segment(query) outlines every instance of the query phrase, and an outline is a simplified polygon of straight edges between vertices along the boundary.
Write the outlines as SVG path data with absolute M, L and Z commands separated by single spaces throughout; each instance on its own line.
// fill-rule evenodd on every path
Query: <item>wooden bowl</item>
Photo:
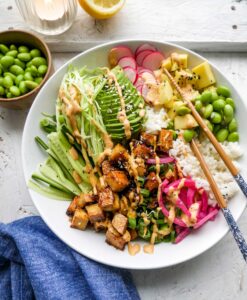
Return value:
M 46 73 L 42 81 L 38 87 L 31 91 L 25 94 L 18 97 L 6 99 L 0 97 L 0 106 L 11 109 L 25 109 L 30 107 L 40 89 L 48 79 L 54 71 L 50 50 L 44 41 L 36 35 L 32 33 L 26 31 L 20 30 L 11 30 L 0 32 L 0 43 L 11 45 L 9 44 L 24 45 L 28 46 L 31 48 L 36 48 L 40 50 L 47 60 L 48 68 Z

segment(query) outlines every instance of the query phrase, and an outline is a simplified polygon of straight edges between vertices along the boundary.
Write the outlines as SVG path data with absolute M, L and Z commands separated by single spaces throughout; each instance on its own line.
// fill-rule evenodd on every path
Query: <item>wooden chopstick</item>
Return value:
M 235 166 L 232 161 L 228 156 L 220 144 L 217 140 L 214 135 L 209 129 L 198 112 L 196 110 L 194 106 L 187 95 L 183 92 L 167 69 L 163 68 L 162 70 L 163 70 L 169 79 L 170 81 L 179 93 L 182 96 L 183 100 L 190 109 L 195 119 L 207 136 L 212 143 L 218 153 L 233 176 L 234 176 L 238 175 L 239 171 L 238 170 Z
M 225 208 L 227 206 L 226 203 L 226 202 L 221 193 L 210 171 L 199 149 L 197 145 L 197 142 L 193 139 L 191 142 L 191 148 L 200 163 L 202 169 L 209 183 L 216 200 L 221 208 Z

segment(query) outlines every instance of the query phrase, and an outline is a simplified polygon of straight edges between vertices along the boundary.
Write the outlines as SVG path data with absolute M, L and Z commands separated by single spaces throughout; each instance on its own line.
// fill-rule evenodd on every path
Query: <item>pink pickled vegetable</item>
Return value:
M 144 44 L 143 44 L 137 48 L 135 52 L 135 55 L 136 57 L 138 53 L 143 51 L 146 50 L 157 51 L 157 50 L 154 46 L 147 43 L 146 43 Z
M 135 83 L 137 79 L 137 75 L 136 70 L 130 67 L 126 67 L 123 69 L 125 74 L 129 79 L 132 83 Z
M 201 211 L 203 212 L 207 212 L 208 208 L 208 197 L 206 192 L 204 191 L 203 190 L 201 198 L 202 200 L 202 204 Z
M 212 218 L 217 215 L 219 210 L 217 209 L 212 210 L 210 213 L 209 213 L 202 219 L 194 225 L 194 229 L 198 229 L 199 228 Z
M 194 200 L 195 193 L 196 193 L 195 189 L 189 188 L 188 187 L 187 196 L 187 207 L 189 207 L 193 204 Z
M 145 58 L 147 56 L 152 53 L 154 52 L 150 50 L 145 50 L 140 52 L 139 52 L 136 57 L 136 61 L 139 66 L 142 66 L 143 61 Z
M 122 68 L 129 67 L 134 68 L 132 69 L 137 69 L 137 65 L 135 59 L 133 57 L 129 57 L 125 56 L 127 57 L 123 57 L 118 61 L 118 65 L 122 67 Z
M 117 65 L 119 60 L 124 57 L 133 57 L 133 54 L 130 48 L 125 46 L 119 46 L 112 48 L 109 53 L 108 58 L 109 62 L 111 66 L 115 66 Z
M 142 63 L 142 65 L 143 67 L 154 71 L 155 70 L 159 69 L 161 65 L 161 63 L 164 59 L 165 57 L 159 52 L 153 52 L 145 57 Z
M 161 164 L 165 164 L 170 163 L 175 161 L 176 160 L 172 157 L 166 157 L 164 158 L 159 158 L 159 163 Z M 147 162 L 147 164 L 156 164 L 156 160 L 154 159 L 148 159 Z
M 191 213 L 190 213 L 185 205 L 181 200 L 181 199 L 178 198 L 176 202 L 176 206 L 182 210 L 189 218 L 191 217 Z
M 180 232 L 177 236 L 174 243 L 176 244 L 182 241 L 186 236 L 190 234 L 191 230 L 188 228 L 183 229 L 185 230 L 180 231 Z

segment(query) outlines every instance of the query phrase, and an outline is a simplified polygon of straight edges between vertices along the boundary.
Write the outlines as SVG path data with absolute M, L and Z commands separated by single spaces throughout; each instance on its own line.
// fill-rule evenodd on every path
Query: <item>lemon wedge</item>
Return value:
M 125 2 L 125 0 L 79 0 L 79 2 L 81 6 L 88 14 L 97 19 L 106 19 L 111 17 L 115 15 L 123 6 Z

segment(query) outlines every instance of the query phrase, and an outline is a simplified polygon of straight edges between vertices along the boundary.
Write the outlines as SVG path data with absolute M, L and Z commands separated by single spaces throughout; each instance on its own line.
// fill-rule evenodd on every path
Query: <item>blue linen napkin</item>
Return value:
M 66 245 L 53 234 L 45 224 L 40 217 L 28 217 L 9 224 L 4 224 L 0 223 L 0 300 L 19 299 L 24 300 L 35 299 L 56 300 L 65 300 L 69 299 L 78 300 L 97 299 L 104 300 L 117 299 L 132 300 L 140 299 L 137 291 L 132 281 L 132 277 L 128 271 L 109 267 L 95 262 L 79 254 Z

